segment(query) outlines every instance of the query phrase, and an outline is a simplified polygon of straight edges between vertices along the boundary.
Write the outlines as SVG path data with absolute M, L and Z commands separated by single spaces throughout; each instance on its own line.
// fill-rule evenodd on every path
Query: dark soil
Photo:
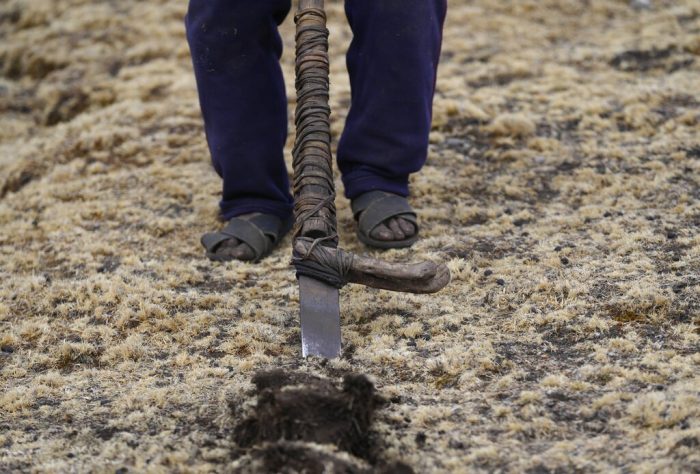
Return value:
M 273 370 L 256 374 L 252 381 L 256 387 L 257 403 L 252 413 L 238 424 L 234 431 L 234 438 L 239 447 L 245 449 L 254 461 L 255 470 L 270 472 L 326 472 L 329 465 L 333 465 L 333 472 L 368 472 L 365 462 L 374 467 L 371 472 L 413 472 L 411 468 L 403 464 L 387 464 L 381 460 L 376 450 L 377 443 L 376 434 L 370 431 L 375 410 L 384 402 L 377 394 L 371 381 L 365 375 L 349 374 L 343 378 L 342 387 L 338 388 L 332 381 L 306 374 Z M 318 445 L 330 445 L 359 459 L 356 464 L 334 455 L 333 450 L 323 451 L 304 443 L 314 443 Z
M 368 472 L 367 469 L 328 453 L 311 450 L 305 445 L 281 441 L 273 444 L 269 444 L 255 449 L 251 452 L 252 463 L 245 470 L 264 472 L 287 473 L 295 473 L 299 472 L 310 473 L 322 473 L 330 471 L 338 473 L 355 474 Z

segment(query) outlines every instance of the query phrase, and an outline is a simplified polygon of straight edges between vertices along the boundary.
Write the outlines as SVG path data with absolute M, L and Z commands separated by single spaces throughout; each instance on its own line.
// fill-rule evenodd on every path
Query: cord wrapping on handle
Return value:
M 343 252 L 329 253 L 326 248 L 337 248 L 338 241 L 334 182 L 332 168 L 329 93 L 329 81 L 328 32 L 325 11 L 319 8 L 304 8 L 295 15 L 296 30 L 296 79 L 297 103 L 295 115 L 296 139 L 292 153 L 294 174 L 293 180 L 295 224 L 293 235 L 295 242 L 301 240 L 309 244 L 307 252 L 301 254 L 294 249 L 292 263 L 297 271 L 297 276 L 304 275 L 318 279 L 339 288 L 347 282 L 346 278 L 352 263 L 352 255 Z

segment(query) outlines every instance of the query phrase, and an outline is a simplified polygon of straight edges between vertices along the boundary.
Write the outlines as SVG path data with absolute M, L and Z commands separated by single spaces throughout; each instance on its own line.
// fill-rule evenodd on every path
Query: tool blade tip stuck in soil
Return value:
M 317 356 L 328 358 L 334 358 L 340 356 L 341 346 L 341 336 L 339 306 L 339 290 L 312 278 L 300 276 L 299 281 L 300 293 L 302 345 L 302 357 Z

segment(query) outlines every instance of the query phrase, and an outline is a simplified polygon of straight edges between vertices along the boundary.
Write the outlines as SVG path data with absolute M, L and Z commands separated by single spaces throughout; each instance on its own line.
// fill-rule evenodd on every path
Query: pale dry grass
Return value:
M 455 281 L 436 296 L 413 296 L 349 287 L 341 292 L 345 357 L 328 364 L 300 361 L 296 283 L 288 265 L 290 240 L 261 265 L 209 263 L 197 242 L 201 233 L 218 227 L 216 202 L 220 184 L 209 164 L 182 22 L 186 1 L 7 0 L 0 9 L 0 469 L 45 471 L 222 471 L 233 461 L 232 428 L 250 402 L 250 376 L 261 368 L 284 367 L 335 377 L 347 370 L 370 374 L 391 404 L 380 412 L 375 429 L 383 438 L 383 457 L 404 460 L 420 472 L 497 470 L 543 472 L 601 471 L 680 472 L 700 469 L 700 205 L 700 90 L 700 6 L 696 1 L 656 2 L 653 11 L 636 12 L 623 1 L 451 1 L 437 95 L 429 163 L 412 181 L 413 201 L 420 214 L 424 238 L 412 249 L 381 254 L 392 260 L 431 258 L 449 263 Z M 339 4 L 331 4 L 334 134 L 340 134 L 350 93 L 342 56 L 350 38 Z M 341 239 L 347 249 L 366 251 L 355 239 L 347 202 L 339 200 Z M 287 46 L 284 65 L 292 98 L 292 24 L 282 27 Z

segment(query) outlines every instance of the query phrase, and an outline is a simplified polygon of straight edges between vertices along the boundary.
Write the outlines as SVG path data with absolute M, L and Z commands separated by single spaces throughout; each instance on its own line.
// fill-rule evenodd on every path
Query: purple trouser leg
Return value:
M 187 32 L 213 166 L 223 179 L 222 216 L 227 219 L 248 212 L 265 212 L 285 218 L 291 215 L 293 204 L 283 154 L 287 131 L 287 106 L 284 83 L 279 63 L 282 47 L 277 27 L 285 18 L 291 6 L 291 0 L 190 0 L 186 21 Z M 346 0 L 345 8 L 354 36 L 347 58 L 352 90 L 352 102 L 346 125 L 338 147 L 338 164 L 343 176 L 346 197 L 353 198 L 369 190 L 382 190 L 408 196 L 408 176 L 422 168 L 426 158 L 431 119 L 431 111 L 447 0 Z
M 187 36 L 190 47 L 208 143 L 214 167 L 223 180 L 223 195 L 220 204 L 222 216 L 227 219 L 242 214 L 253 212 L 269 213 L 284 219 L 292 214 L 292 201 L 283 153 L 287 132 L 287 102 L 284 81 L 279 63 L 283 45 L 276 26 L 284 20 L 291 6 L 291 0 L 190 0 L 186 21 Z
M 339 143 L 337 156 L 345 187 L 345 196 L 352 199 L 370 190 L 381 190 L 408 196 L 408 174 L 419 171 L 426 161 L 431 123 L 431 112 L 442 39 L 442 30 L 447 8 L 447 0 L 346 0 L 345 8 L 354 37 L 347 56 L 347 62 L 352 88 L 352 101 L 344 132 Z

